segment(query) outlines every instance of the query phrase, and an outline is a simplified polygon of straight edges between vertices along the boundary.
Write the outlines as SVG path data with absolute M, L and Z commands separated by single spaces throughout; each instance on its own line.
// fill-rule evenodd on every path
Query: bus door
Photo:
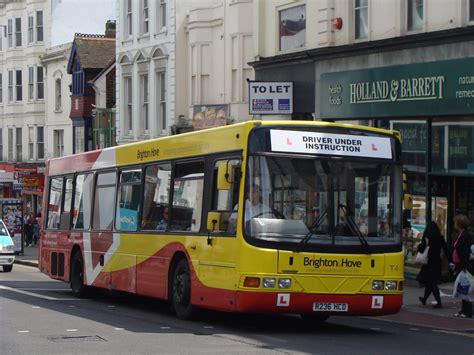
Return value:
M 211 191 L 211 198 L 207 220 L 207 226 L 208 234 L 206 243 L 207 245 L 207 253 L 202 255 L 200 262 L 200 274 L 203 282 L 209 285 L 226 289 L 233 289 L 235 286 L 235 276 L 236 258 L 238 254 L 238 245 L 236 235 L 238 201 L 241 178 L 241 158 L 237 157 L 233 158 L 220 158 L 214 161 L 212 167 L 213 173 Z
M 113 223 L 115 190 L 116 180 L 116 171 L 106 171 L 97 173 L 94 194 L 92 229 L 91 233 L 84 233 L 84 252 L 87 277 L 87 283 L 99 287 L 120 289 L 119 285 L 113 285 L 111 282 L 111 273 L 115 268 L 111 261 L 117 248 L 117 243 L 114 239 L 114 234 L 112 230 Z

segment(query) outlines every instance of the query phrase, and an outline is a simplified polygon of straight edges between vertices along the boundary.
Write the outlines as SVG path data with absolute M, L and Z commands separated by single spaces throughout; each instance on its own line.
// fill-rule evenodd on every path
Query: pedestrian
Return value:
M 450 260 L 450 254 L 445 240 L 440 231 L 438 224 L 434 221 L 430 221 L 423 232 L 422 241 L 418 247 L 418 252 L 423 253 L 428 246 L 428 260 L 427 264 L 422 265 L 421 269 L 416 279 L 425 286 L 424 295 L 419 297 L 420 302 L 425 306 L 427 300 L 432 293 L 437 303 L 432 307 L 437 308 L 442 308 L 440 293 L 438 286 L 440 282 L 442 269 L 442 265 L 441 250 Z
M 454 270 L 455 274 L 458 275 L 462 271 L 468 271 L 470 261 L 470 257 L 472 238 L 470 234 L 468 233 L 467 228 L 470 224 L 470 220 L 466 215 L 458 214 L 453 219 L 455 229 L 459 233 L 458 236 L 454 242 L 454 247 L 451 266 Z M 462 300 L 462 309 L 453 316 L 467 318 L 472 318 L 472 302 Z
M 28 214 L 25 219 L 24 227 L 25 243 L 26 247 L 28 247 L 32 244 L 33 236 L 33 219 L 31 214 Z
M 32 233 L 33 241 L 34 245 L 37 245 L 39 236 L 39 226 L 38 217 L 33 214 L 32 215 L 33 218 L 32 223 Z

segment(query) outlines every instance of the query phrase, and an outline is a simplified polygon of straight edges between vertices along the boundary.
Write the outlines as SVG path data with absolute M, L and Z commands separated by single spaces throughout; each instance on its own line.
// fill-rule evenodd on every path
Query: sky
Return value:
M 116 20 L 117 10 L 116 0 L 52 0 L 52 33 L 51 46 L 54 46 L 74 41 L 74 33 L 104 34 L 105 28 L 105 24 L 107 20 Z

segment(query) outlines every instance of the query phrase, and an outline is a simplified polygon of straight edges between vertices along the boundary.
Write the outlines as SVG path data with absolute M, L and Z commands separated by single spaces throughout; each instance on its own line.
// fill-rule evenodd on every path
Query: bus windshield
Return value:
M 401 197 L 402 192 L 401 167 L 393 162 L 366 161 L 335 158 L 291 157 L 254 155 L 249 157 L 244 218 L 246 235 L 251 238 L 275 242 L 335 245 L 384 245 L 400 243 Z

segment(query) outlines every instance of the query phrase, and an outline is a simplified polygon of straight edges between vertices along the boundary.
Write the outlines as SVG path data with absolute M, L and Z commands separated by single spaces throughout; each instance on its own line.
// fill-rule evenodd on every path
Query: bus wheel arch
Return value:
M 176 253 L 173 258 L 169 274 L 169 287 L 168 298 L 177 317 L 181 319 L 188 319 L 192 318 L 194 311 L 191 301 L 191 274 L 188 261 L 184 253 Z

